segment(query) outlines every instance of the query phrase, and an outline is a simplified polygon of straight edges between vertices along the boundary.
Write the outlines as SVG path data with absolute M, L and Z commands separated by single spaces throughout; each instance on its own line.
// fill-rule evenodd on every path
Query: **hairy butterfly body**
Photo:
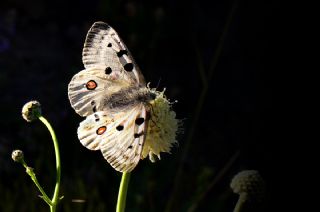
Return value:
M 71 105 L 79 115 L 87 117 L 80 124 L 78 131 L 78 137 L 81 143 L 90 150 L 101 150 L 104 157 L 112 167 L 121 172 L 129 172 L 133 170 L 140 160 L 142 150 L 146 135 L 150 111 L 150 102 L 156 98 L 156 94 L 146 86 L 143 76 L 140 71 L 129 51 L 114 29 L 107 24 L 102 22 L 96 22 L 90 29 L 87 35 L 83 51 L 83 61 L 85 68 L 74 76 L 68 86 L 68 94 Z

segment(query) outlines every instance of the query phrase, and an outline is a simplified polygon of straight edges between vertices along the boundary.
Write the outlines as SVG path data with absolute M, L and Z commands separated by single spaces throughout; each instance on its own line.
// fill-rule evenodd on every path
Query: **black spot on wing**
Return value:
M 119 50 L 121 51 L 117 52 L 117 56 L 120 57 L 122 57 L 125 53 L 127 56 L 127 50 Z
M 139 133 L 135 133 L 134 135 L 134 138 L 138 138 L 143 135 L 143 132 Z
M 139 125 L 143 124 L 144 123 L 144 119 L 142 116 L 141 118 L 137 118 L 135 121 L 136 124 Z
M 94 107 L 92 109 L 94 113 L 97 112 L 96 104 L 94 100 L 93 100 L 89 103 Z
M 128 72 L 131 72 L 133 69 L 133 64 L 131 63 L 126 63 L 128 64 L 124 65 L 124 69 Z
M 119 131 L 122 131 L 124 128 L 124 126 L 120 125 L 119 125 L 115 128 Z
M 105 70 L 105 74 L 107 74 L 107 75 L 111 74 L 112 70 L 110 67 L 107 67 Z
M 100 119 L 99 116 L 96 114 L 94 114 L 95 120 L 97 123 Z
M 110 43 L 106 46 L 111 47 L 112 47 L 112 43 Z

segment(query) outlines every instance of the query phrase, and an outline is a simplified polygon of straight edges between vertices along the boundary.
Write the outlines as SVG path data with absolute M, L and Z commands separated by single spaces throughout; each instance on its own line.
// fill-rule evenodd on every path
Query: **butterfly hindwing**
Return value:
M 141 157 L 141 154 L 145 138 L 146 126 L 146 109 L 143 103 L 127 109 L 127 112 L 121 112 L 113 114 L 108 114 L 103 111 L 97 112 L 87 117 L 80 125 L 78 129 L 78 137 L 82 144 L 89 149 L 94 150 L 100 149 L 104 157 L 110 164 L 114 168 L 118 171 L 122 172 L 126 171 L 127 172 L 132 171 L 133 169 L 138 163 Z
M 88 32 L 84 46 L 82 56 L 83 54 L 83 61 L 85 68 L 89 68 L 97 66 L 101 66 L 110 67 L 111 72 L 117 72 L 124 80 L 129 82 L 133 84 L 145 84 L 143 76 L 140 71 L 131 54 L 115 30 L 107 24 L 103 22 L 95 22 Z
M 100 144 L 102 140 L 100 136 L 98 136 L 98 132 L 100 134 L 102 133 L 104 129 L 109 130 L 109 129 L 108 125 L 112 122 L 114 121 L 112 117 L 108 116 L 107 116 L 105 112 L 97 112 L 93 114 L 88 116 L 87 116 L 85 120 L 81 122 L 78 128 L 78 137 L 82 145 L 91 150 L 99 150 L 100 148 Z

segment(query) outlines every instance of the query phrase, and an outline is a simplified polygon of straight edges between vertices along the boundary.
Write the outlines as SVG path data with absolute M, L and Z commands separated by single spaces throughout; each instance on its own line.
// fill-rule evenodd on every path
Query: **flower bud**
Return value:
M 23 151 L 19 150 L 15 150 L 13 151 L 11 156 L 14 161 L 17 162 L 22 163 L 23 159 L 24 161 L 24 156 Z
M 37 119 L 41 114 L 41 106 L 39 102 L 37 101 L 30 101 L 23 106 L 22 111 L 22 116 L 27 122 L 31 122 Z

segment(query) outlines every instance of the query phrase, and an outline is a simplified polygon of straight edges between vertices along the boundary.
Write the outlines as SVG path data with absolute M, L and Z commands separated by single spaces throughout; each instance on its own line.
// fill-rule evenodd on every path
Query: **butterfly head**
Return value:
M 153 92 L 150 92 L 149 96 L 151 100 L 155 100 L 157 96 L 157 94 Z
M 165 90 L 164 88 L 163 92 L 160 92 L 156 90 L 158 88 L 150 88 L 150 82 L 149 82 L 146 87 L 147 88 L 148 98 L 148 99 L 150 102 L 156 100 L 156 99 L 159 95 L 163 95 L 163 94 Z

